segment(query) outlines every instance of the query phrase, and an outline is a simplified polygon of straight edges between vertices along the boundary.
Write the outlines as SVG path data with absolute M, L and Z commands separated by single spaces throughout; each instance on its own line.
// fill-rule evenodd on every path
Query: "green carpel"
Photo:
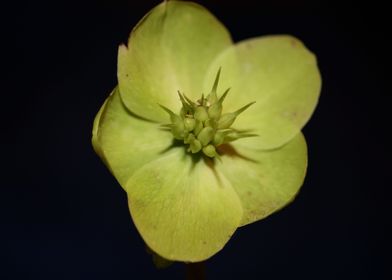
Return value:
M 217 92 L 221 69 L 219 68 L 210 94 L 205 98 L 203 93 L 200 99 L 194 102 L 179 91 L 178 92 L 179 98 L 182 105 L 180 112 L 178 115 L 163 105 L 159 106 L 169 114 L 171 122 L 168 126 L 175 139 L 183 141 L 184 145 L 188 145 L 187 152 L 194 153 L 202 152 L 205 156 L 212 158 L 217 157 L 216 147 L 222 144 L 230 142 L 238 139 L 257 135 L 242 134 L 230 128 L 238 116 L 256 102 L 251 102 L 244 106 L 234 112 L 227 113 L 222 115 L 223 103 L 230 89 L 229 87 L 218 99 Z

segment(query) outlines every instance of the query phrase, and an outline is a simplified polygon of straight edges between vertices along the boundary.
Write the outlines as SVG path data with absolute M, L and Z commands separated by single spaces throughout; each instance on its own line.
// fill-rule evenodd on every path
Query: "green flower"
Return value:
M 317 103 L 321 82 L 315 56 L 296 38 L 285 35 L 259 37 L 233 44 L 230 35 L 223 25 L 203 7 L 191 2 L 165 1 L 148 13 L 132 31 L 127 45 L 120 46 L 118 56 L 118 84 L 95 117 L 92 142 L 95 150 L 127 193 L 132 219 L 147 245 L 159 255 L 167 259 L 190 262 L 205 260 L 220 251 L 238 227 L 260 220 L 281 208 L 293 200 L 304 180 L 307 164 L 307 148 L 301 129 L 309 119 Z

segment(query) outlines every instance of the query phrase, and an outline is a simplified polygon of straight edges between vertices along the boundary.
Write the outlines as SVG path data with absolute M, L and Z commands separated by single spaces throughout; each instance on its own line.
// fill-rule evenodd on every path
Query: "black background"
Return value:
M 0 279 L 183 279 L 183 265 L 177 264 L 165 270 L 155 269 L 129 216 L 125 194 L 92 150 L 90 141 L 93 118 L 108 93 L 116 84 L 116 58 L 118 45 L 126 40 L 131 29 L 143 15 L 160 1 L 129 1 L 87 1 L 15 2 L 1 5 L 1 19 L 1 130 L 0 255 Z M 313 117 L 304 130 L 309 145 L 309 168 L 305 184 L 294 203 L 269 218 L 238 230 L 223 250 L 207 262 L 209 279 L 387 279 L 386 248 L 386 227 L 391 220 L 388 212 L 390 180 L 387 132 L 390 128 L 390 88 L 387 83 L 387 66 L 390 59 L 387 9 L 376 2 L 339 4 L 299 1 L 239 1 L 235 3 L 217 1 L 198 1 L 210 9 L 230 30 L 235 41 L 267 34 L 289 33 L 299 37 L 317 55 L 323 79 L 323 88 L 319 105 Z

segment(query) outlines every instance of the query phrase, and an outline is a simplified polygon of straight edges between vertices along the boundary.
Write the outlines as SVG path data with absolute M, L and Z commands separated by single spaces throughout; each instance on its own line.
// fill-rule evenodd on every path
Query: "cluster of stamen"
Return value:
M 174 113 L 169 109 L 161 105 L 161 106 L 170 116 L 171 123 L 163 126 L 170 129 L 175 139 L 183 141 L 184 144 L 189 145 L 187 151 L 193 153 L 197 153 L 201 151 L 207 156 L 212 158 L 218 156 L 216 148 L 220 145 L 236 140 L 240 138 L 255 136 L 256 135 L 243 132 L 230 128 L 239 114 L 240 114 L 255 102 L 253 102 L 246 105 L 234 112 L 222 114 L 222 104 L 230 89 L 227 89 L 218 99 L 217 90 L 220 74 L 219 69 L 211 93 L 205 98 L 203 94 L 200 99 L 194 102 L 184 95 L 178 92 L 182 107 L 178 115 Z

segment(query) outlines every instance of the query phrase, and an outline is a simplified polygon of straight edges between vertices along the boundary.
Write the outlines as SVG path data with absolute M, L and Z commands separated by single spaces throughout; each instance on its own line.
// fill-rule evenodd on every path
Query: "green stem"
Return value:
M 197 263 L 189 263 L 185 264 L 186 268 L 186 280 L 204 280 L 206 279 L 205 274 L 205 262 L 199 262 Z

